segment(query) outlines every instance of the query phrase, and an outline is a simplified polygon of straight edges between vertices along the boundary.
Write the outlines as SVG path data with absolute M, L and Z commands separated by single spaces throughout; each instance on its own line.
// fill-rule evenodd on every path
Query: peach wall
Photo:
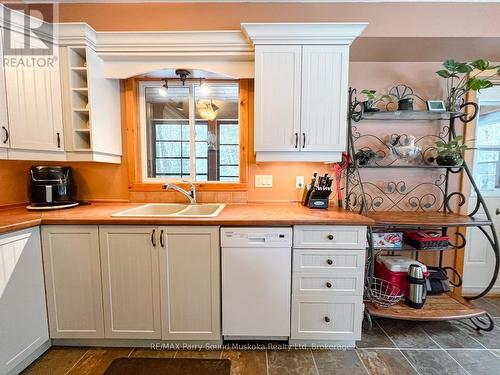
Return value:
M 500 4 L 488 3 L 370 3 L 358 3 L 202 3 L 177 3 L 115 4 L 111 3 L 97 4 L 63 4 L 59 6 L 59 17 L 61 22 L 87 22 L 98 31 L 163 30 L 239 30 L 242 22 L 370 22 L 370 26 L 363 35 L 370 37 L 408 36 L 413 37 L 437 36 L 462 37 L 480 36 L 489 37 L 500 34 L 500 24 L 497 19 L 500 12 Z

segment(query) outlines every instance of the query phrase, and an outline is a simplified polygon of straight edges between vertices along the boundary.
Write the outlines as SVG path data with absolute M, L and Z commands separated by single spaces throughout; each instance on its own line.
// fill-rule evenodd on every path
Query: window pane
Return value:
M 208 172 L 208 160 L 206 159 L 197 158 L 196 161 L 196 173 L 199 174 L 207 174 Z
M 208 126 L 207 123 L 201 123 L 201 125 L 199 121 L 197 121 L 196 128 L 196 141 L 207 141 Z
M 220 169 L 220 173 L 221 177 L 234 176 L 238 177 L 239 173 L 239 167 L 237 166 L 221 166 Z
M 156 139 L 159 140 L 178 140 L 180 139 L 181 131 L 181 125 L 179 124 L 157 124 L 156 127 Z
M 220 130 L 220 143 L 223 144 L 239 144 L 239 125 L 235 124 L 221 124 L 219 128 Z
M 156 145 L 156 156 L 159 157 L 181 157 L 181 143 L 177 142 L 157 142 Z
M 239 157 L 239 147 L 237 146 L 221 145 L 219 150 L 220 154 L 220 164 L 223 165 L 230 164 L 234 165 L 238 165 Z
M 182 159 L 182 174 L 185 175 L 185 176 L 190 174 L 190 160 L 188 159 Z
M 182 156 L 185 157 L 189 158 L 190 156 L 190 147 L 189 142 L 182 142 L 181 151 L 182 149 Z
M 179 159 L 156 159 L 156 165 L 157 173 L 160 174 L 180 174 L 181 172 L 181 160 Z
M 196 157 L 207 157 L 208 153 L 208 147 L 206 142 L 196 142 L 195 147 L 196 147 L 195 152 L 196 150 Z

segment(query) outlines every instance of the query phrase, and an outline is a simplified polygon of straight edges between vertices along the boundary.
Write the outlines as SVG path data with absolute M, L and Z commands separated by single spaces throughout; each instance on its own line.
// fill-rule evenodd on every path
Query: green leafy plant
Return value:
M 438 155 L 436 159 L 437 159 L 439 165 L 439 158 L 443 158 L 450 159 L 454 160 L 455 165 L 462 165 L 464 160 L 463 159 L 463 152 L 467 150 L 473 149 L 474 148 L 469 148 L 466 144 L 462 142 L 464 137 L 458 136 L 448 142 L 438 141 L 435 143 L 436 145 Z
M 367 107 L 371 108 L 375 107 L 377 103 L 381 101 L 385 101 L 390 102 L 392 99 L 390 95 L 377 95 L 377 91 L 372 89 L 365 89 L 360 92 L 365 95 L 367 104 Z
M 448 111 L 458 111 L 461 99 L 469 90 L 478 91 L 494 86 L 490 79 L 500 75 L 500 65 L 493 65 L 488 61 L 483 59 L 479 59 L 472 62 L 459 62 L 452 59 L 443 61 L 443 69 L 436 72 L 439 76 L 447 80 L 447 93 L 446 106 Z M 491 75 L 485 77 L 481 73 L 491 70 Z

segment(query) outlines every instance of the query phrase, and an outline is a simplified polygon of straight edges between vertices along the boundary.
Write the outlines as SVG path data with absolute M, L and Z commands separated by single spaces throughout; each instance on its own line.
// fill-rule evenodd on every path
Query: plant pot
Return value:
M 445 106 L 447 111 L 452 112 L 458 112 L 461 110 L 460 105 L 461 107 L 461 102 L 458 100 L 451 100 L 448 98 L 445 102 Z
M 373 102 L 374 101 L 365 101 L 363 102 L 362 103 L 363 107 L 363 111 L 366 113 L 367 112 L 376 112 L 380 111 L 379 108 L 373 107 L 372 108 Z
M 458 166 L 462 164 L 463 160 L 460 155 L 446 155 L 444 156 L 439 156 L 435 159 L 437 164 L 441 166 Z
M 412 98 L 406 98 L 404 99 L 400 99 L 398 102 L 398 110 L 403 111 L 413 111 L 413 105 L 414 99 Z

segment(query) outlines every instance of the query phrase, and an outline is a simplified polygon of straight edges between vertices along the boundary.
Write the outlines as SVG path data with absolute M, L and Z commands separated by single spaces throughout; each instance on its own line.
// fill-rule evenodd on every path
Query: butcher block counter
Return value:
M 334 225 L 369 226 L 374 224 L 373 220 L 364 216 L 348 211 L 336 209 L 325 210 L 321 209 L 310 209 L 297 204 L 227 204 L 223 211 L 216 217 L 195 218 L 175 217 L 111 217 L 115 213 L 143 205 L 143 203 L 93 203 L 72 208 L 48 211 L 29 211 L 24 207 L 5 208 L 0 210 L 0 234 L 44 224 L 98 224 L 103 225 L 107 224 L 114 225 L 118 224 L 194 225 L 257 226 L 320 225 Z

